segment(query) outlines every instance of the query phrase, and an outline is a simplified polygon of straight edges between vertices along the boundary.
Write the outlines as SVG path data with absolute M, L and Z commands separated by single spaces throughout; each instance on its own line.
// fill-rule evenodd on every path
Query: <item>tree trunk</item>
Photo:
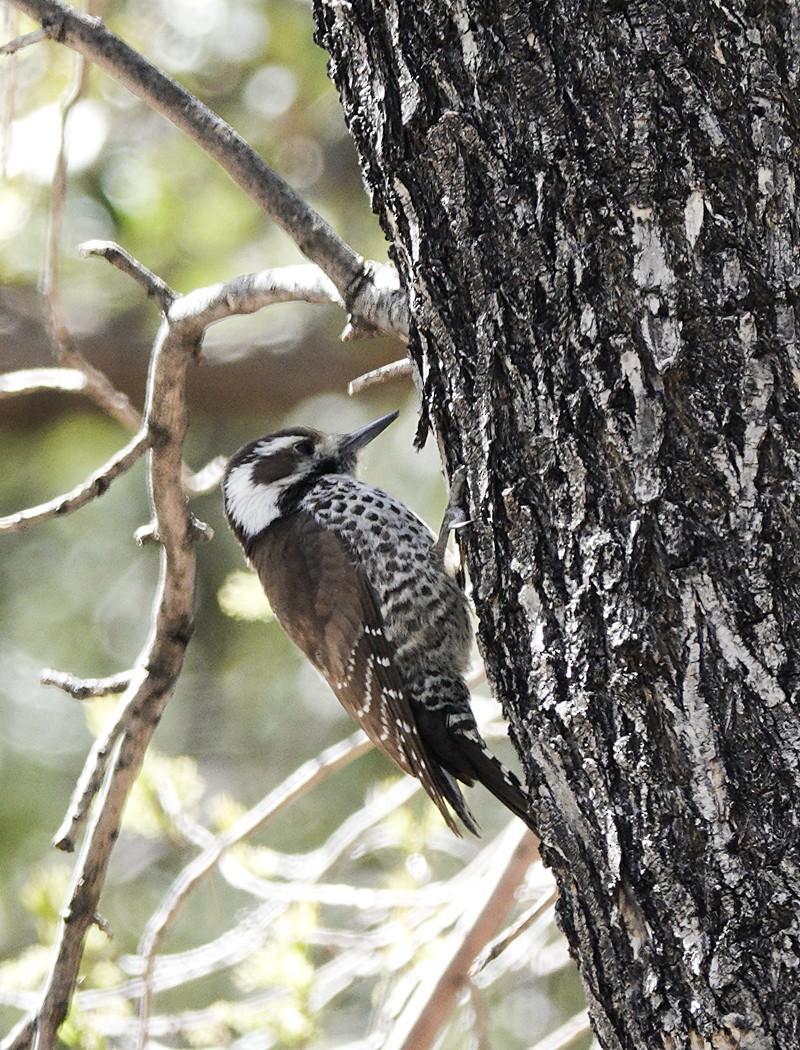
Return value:
M 800 468 L 800 360 L 795 335 L 800 239 L 794 197 L 797 162 L 800 19 L 797 5 L 776 0 L 606 3 L 421 0 L 317 0 L 317 23 L 377 211 L 390 241 L 413 312 L 412 352 L 420 373 L 424 407 L 453 466 L 467 464 L 472 527 L 463 536 L 489 677 L 507 713 L 527 774 L 546 856 L 561 886 L 560 920 L 580 967 L 595 1029 L 606 1048 L 800 1047 L 798 639 L 800 635 L 800 532 L 797 521 Z

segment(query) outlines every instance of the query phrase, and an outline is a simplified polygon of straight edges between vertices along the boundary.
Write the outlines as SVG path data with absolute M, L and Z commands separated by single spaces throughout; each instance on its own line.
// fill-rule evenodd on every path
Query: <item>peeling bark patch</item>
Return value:
M 656 468 L 656 462 L 660 448 L 662 433 L 662 409 L 656 399 L 648 393 L 644 385 L 640 360 L 633 350 L 627 350 L 621 356 L 620 363 L 634 398 L 635 406 L 635 447 L 632 458 L 639 461 L 642 467 L 635 480 L 636 497 L 643 503 L 647 503 L 657 498 L 662 492 L 663 483 L 659 472 Z

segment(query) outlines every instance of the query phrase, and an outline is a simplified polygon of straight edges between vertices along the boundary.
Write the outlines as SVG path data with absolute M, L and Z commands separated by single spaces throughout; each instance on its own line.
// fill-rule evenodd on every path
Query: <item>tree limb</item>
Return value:
M 456 935 L 450 941 L 449 950 L 429 965 L 409 1003 L 394 1025 L 389 1039 L 384 1044 L 385 1050 L 423 1050 L 433 1044 L 442 1026 L 451 1013 L 456 996 L 467 981 L 470 969 L 477 955 L 496 933 L 517 889 L 531 864 L 538 859 L 539 840 L 519 822 L 514 822 L 497 838 L 493 870 L 483 883 L 474 908 L 466 913 Z
M 44 669 L 39 679 L 43 685 L 51 685 L 61 689 L 74 699 L 81 700 L 100 697 L 123 692 L 130 685 L 132 674 L 128 671 L 103 678 L 83 679 L 69 673 L 61 672 L 51 669 Z
M 59 0 L 10 0 L 14 5 L 51 32 L 52 38 L 89 59 L 174 124 L 220 165 L 245 193 L 291 237 L 303 253 L 330 277 L 351 314 L 385 333 L 404 338 L 409 330 L 406 298 L 398 288 L 376 289 L 375 266 L 354 252 L 312 208 L 262 160 L 237 132 L 186 90 L 105 27 L 99 19 L 87 16 Z
M 288 805 L 335 771 L 371 749 L 373 745 L 360 730 L 346 740 L 336 744 L 306 763 L 258 804 L 246 813 L 225 833 L 217 837 L 176 879 L 158 911 L 151 917 L 143 936 L 139 953 L 143 961 L 143 990 L 140 1007 L 140 1026 L 137 1047 L 141 1050 L 148 1044 L 148 1024 L 152 1007 L 152 976 L 156 952 L 190 894 L 214 869 L 225 852 L 266 825 Z
M 71 850 L 94 802 L 93 816 L 74 870 L 74 880 L 39 1009 L 2 1043 L 3 1050 L 16 1050 L 33 1045 L 39 1050 L 51 1047 L 68 1009 L 77 978 L 85 935 L 92 922 L 125 803 L 153 733 L 174 688 L 193 627 L 196 523 L 188 512 L 182 477 L 182 451 L 188 420 L 185 398 L 185 378 L 190 362 L 198 356 L 205 328 L 227 316 L 255 311 L 268 304 L 303 299 L 318 302 L 338 302 L 338 291 L 317 267 L 304 265 L 239 277 L 176 299 L 169 307 L 154 348 L 144 415 L 144 430 L 103 469 L 114 477 L 148 446 L 151 450 L 149 477 L 155 532 L 162 547 L 162 565 L 150 636 L 131 673 L 130 683 L 106 732 L 96 742 L 86 762 L 67 816 L 54 841 L 59 848 Z M 96 488 L 108 483 L 102 470 L 72 495 L 11 517 L 5 528 L 21 528 L 34 521 L 73 509 L 97 495 Z
M 0 399 L 16 396 L 20 394 L 43 392 L 48 390 L 75 393 L 87 392 L 88 380 L 86 374 L 80 369 L 70 368 L 41 368 L 22 369 L 0 375 Z
M 348 395 L 354 396 L 372 387 L 393 379 L 410 377 L 412 373 L 412 366 L 409 359 L 403 358 L 361 375 L 348 384 Z
M 49 27 L 31 32 L 18 37 L 1 46 L 0 47 L 0 55 L 5 56 L 14 55 L 24 48 L 40 42 L 44 40 L 52 39 L 54 33 L 53 28 Z
M 146 414 L 147 432 L 136 440 L 143 448 L 151 444 L 150 486 L 162 549 L 161 570 L 152 630 L 112 728 L 110 747 L 102 764 L 107 767 L 102 796 L 96 800 L 93 818 L 75 867 L 74 880 L 59 929 L 52 964 L 38 1012 L 9 1037 L 6 1047 L 28 1046 L 33 1032 L 36 1050 L 47 1050 L 55 1044 L 56 1032 L 66 1016 L 77 979 L 85 936 L 93 920 L 111 852 L 118 835 L 123 807 L 141 764 L 147 747 L 176 682 L 193 626 L 195 559 L 191 522 L 180 480 L 182 448 L 188 420 L 183 394 L 186 370 L 197 349 L 197 334 L 163 325 L 157 342 L 149 384 Z
M 33 524 L 74 512 L 106 492 L 113 480 L 129 469 L 151 445 L 151 436 L 145 431 L 140 431 L 129 443 L 89 477 L 86 482 L 67 493 L 43 504 L 0 518 L 0 533 L 22 531 Z
M 98 240 L 90 240 L 79 245 L 78 250 L 83 257 L 102 257 L 122 272 L 128 275 L 145 290 L 148 295 L 156 300 L 165 314 L 178 295 L 161 278 L 157 276 L 116 243 Z

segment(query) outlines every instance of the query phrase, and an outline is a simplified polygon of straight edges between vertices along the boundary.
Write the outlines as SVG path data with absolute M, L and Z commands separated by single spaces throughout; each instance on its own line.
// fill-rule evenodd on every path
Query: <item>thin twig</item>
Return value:
M 348 395 L 353 396 L 359 394 L 365 390 L 385 382 L 400 378 L 410 377 L 412 373 L 412 364 L 406 357 L 385 365 L 379 368 L 363 374 L 350 382 L 348 386 Z
M 128 470 L 144 453 L 150 445 L 152 437 L 146 432 L 140 432 L 121 450 L 96 471 L 80 486 L 43 504 L 0 518 L 0 532 L 19 532 L 34 524 L 71 513 L 104 494 L 115 479 Z
M 42 1000 L 35 1019 L 33 1050 L 51 1050 L 56 1044 L 56 1034 L 64 1020 L 76 986 L 84 939 L 94 921 L 96 900 L 105 875 L 105 864 L 95 867 L 91 858 L 97 855 L 96 843 L 99 835 L 107 842 L 106 861 L 116 836 L 107 825 L 113 782 L 112 777 L 106 777 L 102 793 L 98 796 L 93 822 L 76 863 L 67 907 L 61 912 L 60 933 L 54 950 Z M 122 742 L 120 737 L 115 745 L 114 755 L 118 758 Z M 86 905 L 91 902 L 91 910 L 87 910 Z
M 11 372 L 0 374 L 0 399 L 24 394 L 41 392 L 51 390 L 72 393 L 85 392 L 89 381 L 82 370 L 71 368 L 44 368 L 23 369 Z
M 82 55 L 77 55 L 74 61 L 72 81 L 62 101 L 60 118 L 58 147 L 54 174 L 52 182 L 46 244 L 46 254 L 42 289 L 48 308 L 47 315 L 49 332 L 53 345 L 53 355 L 59 363 L 82 367 L 86 360 L 73 349 L 61 307 L 59 261 L 66 199 L 68 126 L 71 113 L 84 94 L 88 83 L 88 64 Z
M 452 901 L 452 887 L 446 882 L 430 884 L 418 889 L 402 890 L 356 886 L 352 884 L 290 882 L 262 879 L 247 872 L 233 858 L 222 858 L 221 863 L 222 873 L 229 885 L 246 892 L 259 899 L 289 902 L 308 902 L 364 912 L 379 909 L 403 909 L 436 908 Z
M 303 253 L 330 277 L 350 312 L 388 334 L 406 338 L 408 333 L 408 309 L 405 294 L 397 288 L 381 288 L 375 280 L 374 266 L 353 251 L 313 209 L 259 157 L 238 133 L 197 99 L 105 27 L 99 20 L 90 18 L 60 0 L 11 0 L 14 5 L 44 26 L 56 26 L 55 39 L 88 58 L 173 123 L 200 147 L 291 237 Z
M 0 176 L 6 177 L 8 164 L 11 152 L 13 119 L 16 95 L 17 83 L 18 61 L 15 55 L 6 59 L 6 73 L 3 92 L 2 107 L 2 113 L 0 117 Z M 9 35 L 17 31 L 18 16 L 9 5 L 4 5 L 2 16 L 2 30 L 4 35 Z M 13 52 L 7 52 L 10 57 Z
M 121 271 L 129 276 L 145 290 L 148 296 L 154 298 L 160 306 L 165 314 L 178 295 L 161 279 L 116 243 L 107 241 L 91 240 L 80 244 L 77 251 L 84 257 L 101 257 Z
M 168 819 L 174 832 L 188 843 L 198 848 L 203 849 L 210 847 L 215 839 L 214 834 L 207 828 L 191 818 L 184 807 L 172 777 L 168 774 L 159 778 L 156 787 L 156 794 L 163 813 Z
M 188 496 L 197 496 L 212 491 L 220 483 L 228 461 L 227 457 L 220 455 L 214 457 L 203 467 L 196 472 L 183 477 L 184 490 Z
M 47 306 L 47 322 L 54 357 L 59 364 L 72 367 L 84 373 L 86 380 L 85 392 L 109 414 L 129 430 L 138 431 L 142 424 L 141 417 L 125 395 L 116 389 L 104 373 L 88 362 L 82 353 L 76 349 L 70 336 L 61 305 L 59 261 L 62 247 L 62 236 L 67 186 L 67 159 L 68 127 L 71 113 L 84 94 L 88 83 L 89 66 L 84 56 L 79 54 L 76 59 L 72 82 L 62 102 L 58 151 L 51 191 L 43 285 L 43 293 Z
M 424 1050 L 432 1045 L 445 1021 L 451 1014 L 454 1002 L 468 976 L 473 960 L 496 931 L 530 865 L 539 858 L 538 839 L 519 822 L 512 822 L 491 850 L 496 862 L 493 874 L 482 882 L 481 894 L 473 908 L 466 910 L 448 951 L 428 966 L 416 992 L 394 1025 L 383 1050 Z
M 52 685 L 62 690 L 75 699 L 82 700 L 107 696 L 124 692 L 130 684 L 133 672 L 128 671 L 103 678 L 96 678 L 84 679 L 67 672 L 61 672 L 51 669 L 45 669 L 41 672 L 40 680 L 43 685 Z
M 558 893 L 557 888 L 548 893 L 513 924 L 487 945 L 475 960 L 470 970 L 471 980 L 503 952 L 553 905 L 557 899 Z
M 240 919 L 235 926 L 210 942 L 170 956 L 159 955 L 153 981 L 155 991 L 169 990 L 240 963 L 264 942 L 267 932 L 287 906 L 284 901 L 271 901 Z M 322 846 L 301 857 L 284 858 L 292 861 L 292 871 L 286 873 L 286 878 L 312 883 L 322 878 L 345 856 L 349 856 L 370 830 L 406 801 L 419 787 L 418 781 L 404 776 L 368 801 L 363 807 L 339 825 Z M 80 995 L 80 1007 L 86 1010 L 104 1005 L 111 998 L 139 998 L 142 993 L 142 980 L 137 977 L 111 989 L 85 992 Z M 126 969 L 140 971 L 142 960 L 138 957 L 124 961 Z
M 469 1003 L 473 1012 L 473 1018 L 471 1026 L 474 1050 L 491 1050 L 489 1015 L 489 1009 L 482 991 L 469 981 L 465 987 L 469 998 Z
M 591 1032 L 591 1026 L 589 1020 L 588 1011 L 584 1010 L 576 1014 L 557 1029 L 528 1049 L 531 1050 L 564 1050 L 584 1035 Z
M 108 766 L 118 740 L 126 730 L 126 724 L 131 723 L 128 714 L 132 699 L 136 701 L 147 674 L 140 669 L 132 670 L 130 683 L 117 711 L 102 734 L 97 738 L 84 763 L 83 769 L 74 789 L 67 814 L 53 837 L 53 847 L 67 853 L 73 851 L 81 829 L 86 821 L 91 806 L 102 786 Z
M 45 27 L 20 36 L 8 42 L 0 47 L 0 55 L 9 56 L 13 55 L 26 47 L 52 38 L 54 34 L 54 27 Z
M 169 929 L 179 914 L 190 894 L 215 868 L 225 851 L 265 826 L 291 803 L 313 788 L 317 783 L 371 749 L 372 743 L 359 731 L 348 739 L 333 746 L 304 764 L 256 806 L 243 815 L 225 834 L 221 835 L 190 864 L 186 867 L 173 884 L 158 910 L 150 917 L 138 951 L 143 963 L 142 977 L 143 991 L 140 1006 L 140 1027 L 137 1047 L 141 1049 L 147 1045 L 149 1019 L 152 1011 L 152 978 L 155 956 Z

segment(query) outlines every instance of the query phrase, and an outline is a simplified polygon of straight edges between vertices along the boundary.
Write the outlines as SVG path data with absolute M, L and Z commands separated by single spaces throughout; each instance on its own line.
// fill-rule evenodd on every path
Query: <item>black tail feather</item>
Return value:
M 443 703 L 439 706 L 413 705 L 418 726 L 434 765 L 438 765 L 435 778 L 437 787 L 458 816 L 469 830 L 478 835 L 478 826 L 469 810 L 457 781 L 472 786 L 479 781 L 501 802 L 535 832 L 529 797 L 516 775 L 505 767 L 490 751 L 480 734 L 469 704 L 469 693 L 462 679 L 451 678 L 445 683 L 448 687 L 446 695 L 459 698 L 457 702 Z

